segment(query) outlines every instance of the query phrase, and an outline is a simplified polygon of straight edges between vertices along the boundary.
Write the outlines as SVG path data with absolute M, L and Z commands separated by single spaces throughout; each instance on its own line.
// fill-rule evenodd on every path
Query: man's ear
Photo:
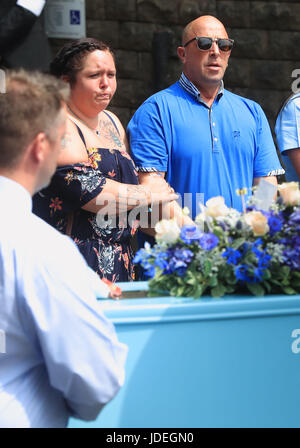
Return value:
M 185 48 L 181 46 L 180 45 L 177 49 L 177 54 L 180 60 L 183 62 L 185 61 Z
M 39 163 L 44 161 L 45 158 L 47 153 L 47 149 L 49 144 L 48 139 L 45 133 L 41 132 L 36 135 L 36 136 L 32 142 L 30 146 L 31 146 L 30 150 L 32 156 L 35 161 Z

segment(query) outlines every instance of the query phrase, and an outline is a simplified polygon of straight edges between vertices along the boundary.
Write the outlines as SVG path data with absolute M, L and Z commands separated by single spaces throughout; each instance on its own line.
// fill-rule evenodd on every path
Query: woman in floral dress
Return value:
M 132 261 L 133 256 L 130 241 L 138 226 L 137 213 L 127 213 L 132 207 L 153 205 L 156 201 L 168 202 L 176 199 L 174 192 L 162 178 L 159 187 L 138 185 L 138 179 L 133 162 L 130 156 L 125 132 L 118 118 L 111 112 L 105 110 L 109 104 L 116 90 L 116 70 L 113 54 L 107 45 L 94 39 L 88 38 L 75 41 L 64 46 L 53 60 L 50 69 L 53 75 L 60 77 L 70 85 L 70 96 L 67 106 L 68 118 L 64 149 L 62 150 L 57 169 L 49 186 L 41 191 L 34 197 L 33 206 L 34 212 L 63 233 L 70 235 L 77 245 L 90 267 L 96 271 L 100 276 L 114 282 L 134 280 L 134 271 Z

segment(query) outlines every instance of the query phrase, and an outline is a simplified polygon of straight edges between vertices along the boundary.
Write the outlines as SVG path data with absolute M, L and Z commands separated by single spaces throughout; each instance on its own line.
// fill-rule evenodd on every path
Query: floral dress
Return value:
M 33 199 L 33 212 L 63 233 L 70 235 L 75 242 L 90 267 L 99 274 L 100 278 L 106 278 L 114 282 L 134 280 L 133 254 L 130 242 L 138 226 L 138 220 L 128 222 L 131 214 L 125 213 L 121 216 L 110 217 L 85 211 L 81 208 L 98 195 L 102 190 L 107 178 L 126 184 L 138 184 L 138 176 L 132 160 L 126 151 L 103 148 L 86 148 L 88 153 L 88 162 L 62 166 L 58 166 L 49 186 L 35 195 Z M 79 127 L 77 126 L 78 131 L 85 145 L 85 140 Z

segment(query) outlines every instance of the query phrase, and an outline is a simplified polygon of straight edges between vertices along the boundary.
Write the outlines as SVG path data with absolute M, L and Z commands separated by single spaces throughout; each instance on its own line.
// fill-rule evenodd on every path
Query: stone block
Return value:
M 216 2 L 216 7 L 217 17 L 221 20 L 225 27 L 250 28 L 250 7 L 251 1 L 233 1 L 235 0 L 227 1 L 220 0 Z
M 185 26 L 186 24 L 200 16 L 205 14 L 214 15 L 217 13 L 216 6 L 217 0 L 181 0 L 179 4 L 178 10 L 178 14 L 179 22 Z
M 242 58 L 257 59 L 270 58 L 269 37 L 269 33 L 263 30 L 245 29 L 236 29 L 234 28 L 230 30 L 230 35 L 235 41 L 234 47 L 232 51 L 232 57 Z
M 49 40 L 52 56 L 54 57 L 57 53 L 66 43 L 70 42 L 70 39 L 51 38 L 50 38 Z
M 152 80 L 153 76 L 153 59 L 152 54 L 144 52 L 139 52 L 138 55 L 138 69 L 136 75 L 136 79 L 145 80 L 148 82 Z
M 113 20 L 128 21 L 136 21 L 136 0 L 104 0 L 105 6 L 105 11 L 107 19 Z
M 116 20 L 115 22 L 110 21 L 89 20 L 87 23 L 87 36 L 92 37 L 105 42 L 114 49 L 119 48 L 119 24 Z
M 105 12 L 105 0 L 86 0 L 86 19 L 89 20 L 104 20 L 106 19 Z
M 151 52 L 152 50 L 153 35 L 157 28 L 155 24 L 146 23 L 130 22 L 124 22 L 120 24 L 120 32 L 119 41 L 120 43 L 119 48 L 124 50 L 137 51 L 147 51 Z
M 151 81 L 153 78 L 153 58 L 151 53 L 143 52 L 138 52 L 122 50 L 116 50 L 116 56 L 117 74 L 118 78 L 138 79 L 146 81 Z
M 139 53 L 132 51 L 118 50 L 115 52 L 116 60 L 117 72 L 117 76 L 121 78 L 136 78 L 138 70 L 138 59 Z
M 229 86 L 234 87 L 248 87 L 250 83 L 250 78 L 251 74 L 250 67 L 251 63 L 248 59 L 238 58 L 233 58 L 233 57 L 229 59 L 229 63 L 227 69 L 225 73 L 224 81 L 225 87 Z
M 130 108 L 120 107 L 109 106 L 108 109 L 109 110 L 115 114 L 118 117 L 122 124 L 125 130 L 133 114 Z
M 163 29 L 169 33 L 169 57 L 176 58 L 177 58 L 177 47 L 182 45 L 182 32 L 184 27 L 180 25 L 180 26 L 174 25 L 176 26 L 166 27 Z
M 292 31 L 269 31 L 269 37 L 267 57 L 271 58 L 271 59 L 299 61 L 300 35 L 300 32 Z
M 116 93 L 110 106 L 117 107 L 123 107 L 131 109 L 135 109 L 140 106 L 141 103 L 153 93 L 152 87 L 145 82 L 140 80 L 124 79 L 118 79 L 118 88 Z
M 290 89 L 293 82 L 292 73 L 295 68 L 295 63 L 291 61 L 258 60 L 253 60 L 250 65 L 251 73 L 251 81 L 249 84 L 250 87 L 259 87 L 261 89 L 286 90 Z
M 288 2 L 268 1 L 252 1 L 250 8 L 251 26 L 257 28 L 279 30 L 299 30 L 300 24 L 300 4 Z
M 179 59 L 171 58 L 169 61 L 167 73 L 165 81 L 165 86 L 163 87 L 167 87 L 174 83 L 179 79 L 182 72 L 182 65 Z
M 166 23 L 166 24 L 178 22 L 178 10 L 177 6 L 179 2 L 178 0 L 163 0 L 165 1 L 157 0 L 137 0 L 137 17 L 138 21 L 150 22 L 155 23 Z

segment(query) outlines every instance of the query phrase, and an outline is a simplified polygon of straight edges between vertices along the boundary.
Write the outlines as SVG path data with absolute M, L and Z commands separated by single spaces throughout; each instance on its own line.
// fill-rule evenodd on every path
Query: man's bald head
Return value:
M 182 36 L 182 46 L 191 39 L 197 36 L 207 35 L 207 30 L 211 29 L 214 35 L 216 32 L 220 35 L 214 37 L 220 37 L 225 38 L 229 37 L 224 26 L 220 20 L 213 16 L 208 15 L 204 15 L 199 17 L 191 22 L 184 28 Z

